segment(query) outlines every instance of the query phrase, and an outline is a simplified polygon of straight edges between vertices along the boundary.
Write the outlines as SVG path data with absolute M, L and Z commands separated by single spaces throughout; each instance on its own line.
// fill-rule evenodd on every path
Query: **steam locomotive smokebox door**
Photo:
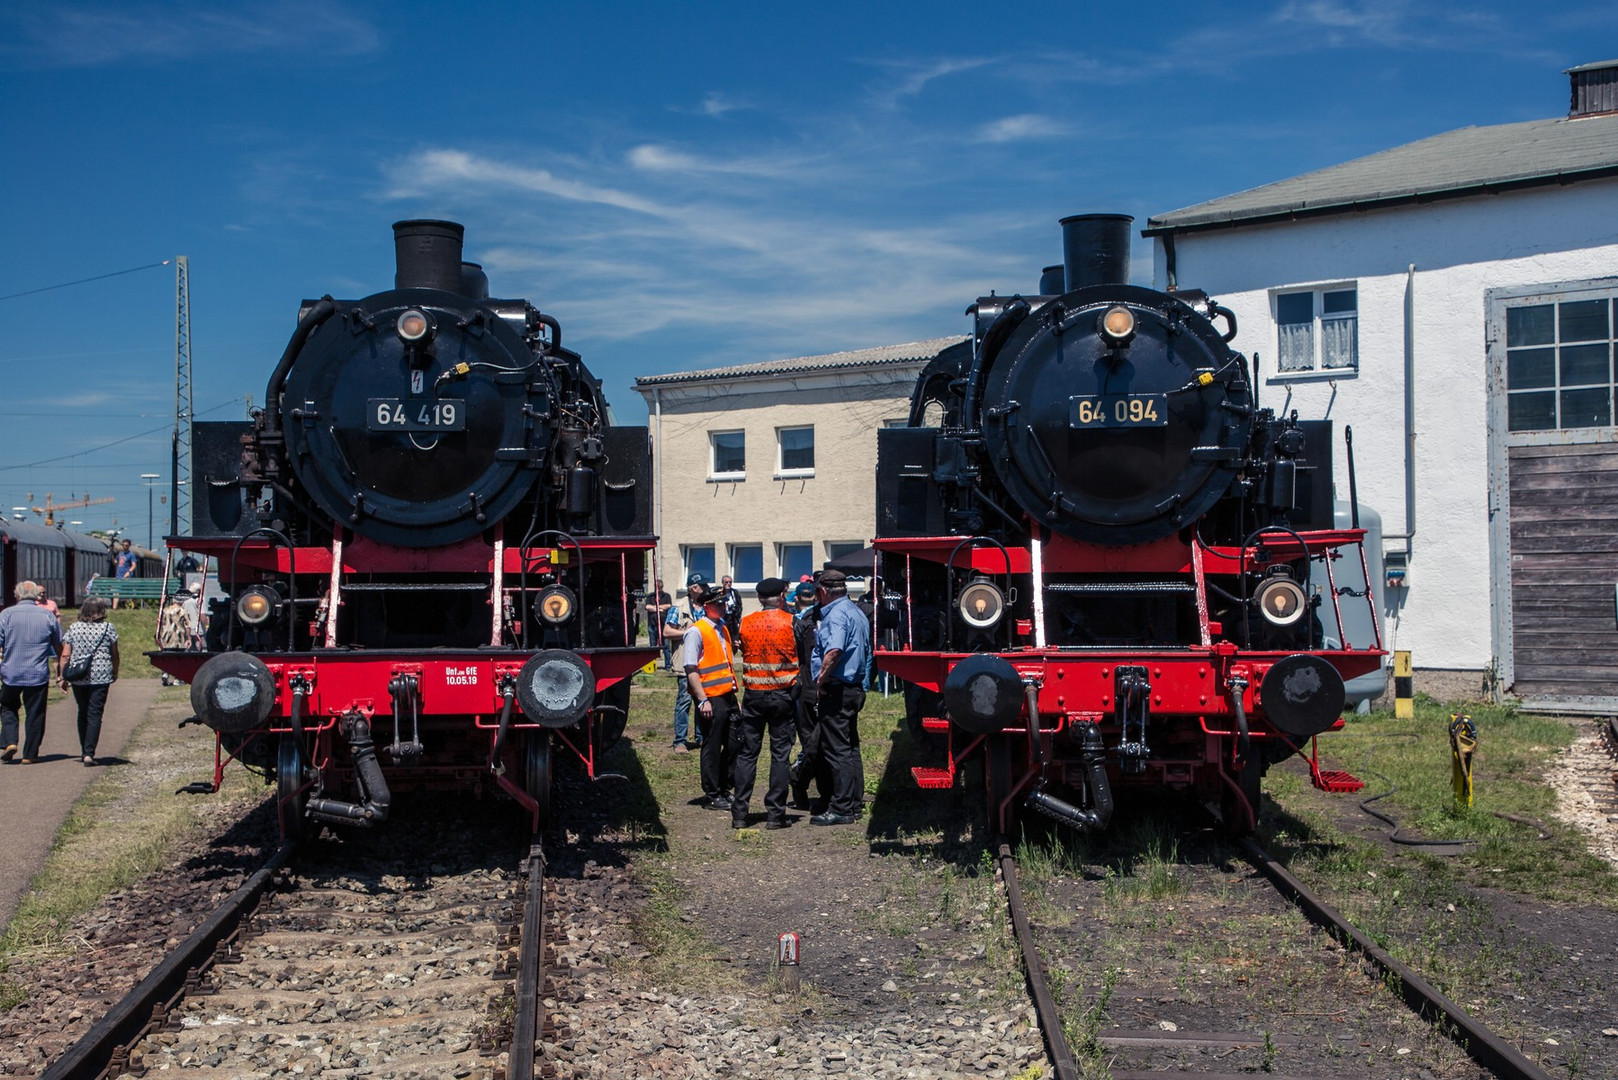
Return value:
M 191 534 L 197 537 L 239 534 L 258 523 L 243 524 L 244 506 L 242 491 L 236 481 L 241 470 L 242 436 L 251 432 L 252 424 L 246 421 L 199 421 L 192 424 L 193 492 Z
M 648 428 L 644 426 L 613 426 L 602 431 L 603 448 L 606 460 L 601 469 L 603 496 L 600 528 L 603 535 L 620 536 L 642 536 L 652 534 L 652 480 Z
M 940 535 L 946 532 L 942 498 L 932 478 L 937 428 L 878 428 L 877 435 L 877 535 L 890 537 Z

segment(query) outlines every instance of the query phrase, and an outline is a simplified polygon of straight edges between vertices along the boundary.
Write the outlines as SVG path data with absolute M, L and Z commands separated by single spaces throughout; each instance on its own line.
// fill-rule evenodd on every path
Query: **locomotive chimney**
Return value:
M 1132 216 L 1120 214 L 1087 214 L 1062 218 L 1066 292 L 1092 285 L 1123 284 L 1128 283 Z
M 464 229 L 459 223 L 434 220 L 408 220 L 394 223 L 396 254 L 396 289 L 423 288 L 459 293 L 462 286 L 462 252 Z
M 1039 295 L 1046 296 L 1059 295 L 1066 291 L 1065 284 L 1065 267 L 1061 265 L 1043 267 L 1039 285 Z

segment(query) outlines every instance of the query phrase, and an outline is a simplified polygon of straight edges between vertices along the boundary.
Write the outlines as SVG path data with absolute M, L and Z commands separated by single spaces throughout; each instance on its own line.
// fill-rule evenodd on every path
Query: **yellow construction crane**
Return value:
M 86 497 L 65 502 L 54 502 L 52 493 L 47 493 L 44 507 L 32 505 L 35 496 L 29 492 L 28 497 L 30 508 L 33 512 L 44 516 L 44 524 L 49 527 L 55 527 L 55 513 L 62 510 L 114 502 L 115 497 L 106 497 L 96 498 Z

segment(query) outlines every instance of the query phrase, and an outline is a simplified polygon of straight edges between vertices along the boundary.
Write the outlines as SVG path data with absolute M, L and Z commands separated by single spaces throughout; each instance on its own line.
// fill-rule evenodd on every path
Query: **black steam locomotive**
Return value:
M 166 650 L 152 654 L 158 668 L 189 683 L 196 717 L 218 734 L 214 790 L 231 755 L 275 773 L 284 833 L 297 835 L 308 821 L 370 825 L 386 820 L 392 795 L 402 788 L 500 789 L 529 808 L 537 829 L 548 816 L 553 746 L 577 755 L 589 772 L 624 730 L 630 676 L 655 654 L 636 644 L 638 590 L 651 537 L 648 429 L 615 425 L 599 382 L 562 340 L 560 324 L 524 300 L 491 299 L 481 267 L 462 261 L 462 226 L 447 221 L 404 221 L 395 225 L 396 287 L 358 300 L 305 301 L 290 342 L 268 381 L 265 407 L 249 422 L 195 424 L 193 533 L 169 543 L 215 560 L 227 600 L 215 604 L 202 651 Z
M 1087 831 L 1108 826 L 1118 788 L 1191 791 L 1238 831 L 1253 827 L 1264 770 L 1341 723 L 1345 680 L 1376 669 L 1383 654 L 1370 592 L 1336 585 L 1345 557 L 1365 582 L 1363 531 L 1334 526 L 1329 422 L 1308 422 L 1259 408 L 1248 360 L 1231 348 L 1235 316 L 1198 291 L 1165 293 L 1126 284 L 1131 218 L 1093 214 L 1063 220 L 1065 265 L 1047 270 L 1039 295 L 980 298 L 972 338 L 938 356 L 919 376 L 908 426 L 878 432 L 878 550 L 893 634 L 877 665 L 907 680 L 907 718 L 919 739 L 947 738 L 947 764 L 915 769 L 921 787 L 952 787 L 960 761 L 982 754 L 992 822 L 1006 829 L 1023 805 Z M 1347 603 L 1370 605 L 1369 634 L 1356 641 L 1343 611 Z

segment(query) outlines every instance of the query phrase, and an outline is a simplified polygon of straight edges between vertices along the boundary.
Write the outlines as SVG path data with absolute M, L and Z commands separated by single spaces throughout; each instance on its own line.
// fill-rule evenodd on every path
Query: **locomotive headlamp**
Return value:
M 411 309 L 402 313 L 397 320 L 396 329 L 399 337 L 404 341 L 410 343 L 419 342 L 428 336 L 431 326 L 426 314 L 419 310 Z
M 958 605 L 959 612 L 968 625 L 981 629 L 990 628 L 997 624 L 1004 613 L 1005 599 L 1000 589 L 989 581 L 979 580 L 967 585 L 962 591 Z
M 236 601 L 236 613 L 239 620 L 245 625 L 254 626 L 260 625 L 270 618 L 279 602 L 279 598 L 269 589 L 255 586 L 242 593 Z
M 1256 599 L 1261 612 L 1266 621 L 1277 627 L 1291 626 L 1300 620 L 1307 606 L 1304 590 L 1289 576 L 1276 576 L 1268 579 L 1259 588 Z
M 1126 344 L 1135 334 L 1135 317 L 1130 309 L 1121 305 L 1115 305 L 1107 310 L 1099 319 L 1099 332 L 1114 345 Z
M 537 612 L 540 619 L 551 625 L 560 625 L 572 618 L 576 607 L 575 595 L 565 586 L 557 584 L 549 586 L 541 592 L 537 605 Z

